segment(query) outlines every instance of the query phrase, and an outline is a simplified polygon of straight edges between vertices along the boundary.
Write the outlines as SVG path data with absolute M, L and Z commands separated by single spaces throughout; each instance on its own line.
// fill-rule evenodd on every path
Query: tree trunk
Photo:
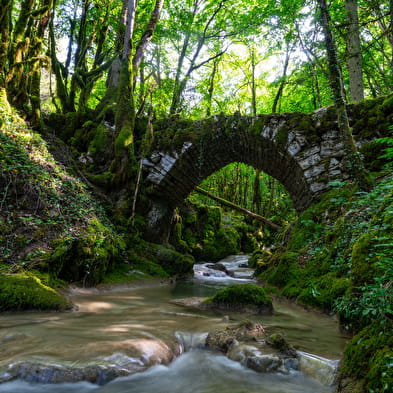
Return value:
M 252 47 L 250 52 L 251 62 L 251 100 L 252 116 L 256 116 L 257 114 L 256 91 L 255 72 L 256 68 L 255 49 L 256 48 Z
M 192 31 L 191 27 L 197 12 L 199 3 L 198 0 L 195 0 L 193 6 L 191 24 L 188 31 L 187 31 L 183 42 L 182 47 L 179 58 L 177 64 L 175 79 L 174 88 L 173 92 L 171 105 L 169 113 L 172 115 L 176 113 L 179 107 L 182 92 L 180 84 L 182 71 L 184 62 L 188 49 L 190 41 Z
M 41 83 L 41 69 L 43 61 L 47 61 L 42 54 L 44 36 L 50 17 L 54 5 L 53 0 L 46 0 L 41 3 L 41 9 L 43 10 L 38 23 L 37 31 L 33 39 L 32 48 L 30 52 L 30 65 L 31 69 L 30 73 L 31 75 L 29 92 L 32 109 L 32 118 L 31 122 L 33 127 L 36 129 L 42 129 L 41 118 L 41 91 L 40 87 Z
M 277 106 L 279 102 L 283 92 L 285 85 L 287 77 L 287 72 L 289 64 L 290 56 L 291 52 L 291 48 L 290 48 L 288 43 L 287 43 L 285 60 L 284 63 L 283 71 L 279 88 L 274 99 L 273 105 L 272 108 L 272 113 L 277 113 Z
M 66 77 L 63 72 L 61 64 L 57 58 L 56 53 L 56 42 L 54 30 L 54 24 L 53 20 L 54 18 L 54 14 L 52 14 L 49 24 L 49 39 L 51 63 L 51 69 L 55 76 L 56 82 L 56 96 L 60 102 L 61 110 L 64 113 L 72 111 L 72 108 L 69 108 L 68 103 L 69 103 L 67 86 L 66 81 Z
M 261 171 L 259 169 L 255 169 L 255 177 L 253 187 L 252 210 L 253 209 L 258 214 L 262 213 L 261 212 L 261 201 L 260 182 L 260 175 Z
M 328 60 L 328 64 L 330 80 L 330 84 L 337 114 L 338 126 L 341 133 L 349 164 L 348 169 L 352 178 L 358 181 L 361 188 L 365 189 L 369 189 L 371 185 L 371 181 L 359 156 L 352 134 L 347 113 L 343 85 L 339 63 L 335 44 L 330 26 L 330 13 L 329 13 L 326 0 L 318 0 L 320 12 L 320 19 L 324 34 Z
M 222 198 L 220 198 L 206 191 L 199 187 L 196 187 L 194 191 L 198 193 L 214 200 L 220 204 L 247 215 L 254 219 L 264 223 L 270 226 L 275 229 L 281 229 L 281 227 L 280 226 L 265 218 L 259 215 L 239 206 L 233 203 Z
M 20 12 L 13 29 L 12 36 L 9 46 L 8 57 L 8 66 L 9 70 L 6 79 L 6 85 L 8 97 L 11 105 L 23 111 L 25 105 L 28 100 L 28 82 L 27 84 L 28 65 L 26 61 L 26 57 L 29 51 L 31 40 L 31 29 L 33 22 L 32 18 L 30 14 L 32 9 L 34 9 L 34 0 L 24 0 L 20 5 Z
M 219 60 L 217 60 L 213 62 L 213 69 L 209 79 L 208 93 L 206 107 L 206 116 L 209 117 L 211 116 L 212 103 L 215 84 L 215 78 L 217 73 Z
M 349 77 L 350 95 L 352 101 L 358 102 L 364 99 L 364 87 L 362 73 L 362 56 L 360 42 L 360 36 L 358 14 L 358 5 L 357 0 L 345 0 L 345 6 L 347 13 L 347 21 L 348 25 L 347 30 L 347 51 L 348 61 L 347 59 Z
M 5 87 L 5 82 L 7 65 L 7 61 L 11 31 L 11 13 L 13 6 L 13 0 L 3 0 L 0 12 L 0 88 Z

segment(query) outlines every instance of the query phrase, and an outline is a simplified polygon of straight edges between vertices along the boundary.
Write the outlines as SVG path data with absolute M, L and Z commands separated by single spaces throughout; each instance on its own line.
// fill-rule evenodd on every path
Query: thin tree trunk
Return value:
M 209 79 L 209 83 L 207 100 L 206 109 L 206 116 L 209 117 L 211 116 L 212 103 L 215 84 L 215 78 L 217 73 L 219 60 L 215 60 L 213 63 L 213 69 Z
M 259 169 L 255 169 L 255 177 L 253 187 L 253 188 L 252 209 L 258 213 L 256 214 L 261 214 L 261 201 L 260 182 L 260 175 L 261 171 Z
M 279 88 L 274 99 L 273 105 L 272 108 L 272 113 L 277 113 L 277 106 L 279 102 L 283 92 L 285 85 L 287 77 L 287 72 L 289 64 L 290 56 L 291 52 L 291 48 L 290 48 L 288 43 L 287 43 L 285 60 L 284 63 L 283 71 Z
M 347 33 L 347 51 L 348 61 L 347 59 L 349 78 L 350 92 L 351 100 L 357 102 L 358 102 L 364 99 L 364 87 L 362 73 L 362 56 L 360 42 L 360 36 L 358 14 L 358 5 L 357 0 L 345 0 L 345 6 L 347 13 L 347 20 L 348 24 Z
M 322 107 L 322 102 L 320 89 L 318 75 L 315 65 L 313 65 L 313 85 L 315 88 L 316 97 L 316 101 L 314 105 L 314 109 L 317 109 Z
M 222 198 L 216 196 L 206 191 L 199 187 L 196 187 L 194 191 L 209 198 L 214 200 L 220 204 L 247 215 L 254 219 L 264 223 L 270 226 L 275 229 L 281 229 L 281 227 L 280 226 L 265 218 L 259 215 L 239 206 L 229 201 Z
M 32 50 L 30 52 L 30 64 L 31 70 L 30 72 L 31 76 L 29 94 L 30 92 L 30 100 L 32 108 L 32 126 L 37 129 L 41 129 L 42 126 L 41 121 L 41 96 L 40 91 L 41 79 L 42 53 L 44 36 L 50 17 L 54 5 L 52 0 L 46 0 L 42 2 L 41 7 L 44 10 L 40 17 L 36 34 L 33 40 Z
M 64 113 L 72 111 L 72 108 L 69 108 L 68 103 L 69 103 L 68 94 L 64 72 L 63 74 L 62 70 L 61 65 L 56 55 L 56 42 L 54 30 L 54 24 L 53 20 L 54 18 L 54 14 L 52 14 L 49 24 L 49 43 L 50 47 L 51 67 L 52 71 L 55 76 L 56 82 L 56 95 L 60 102 L 61 110 Z
M 255 49 L 256 48 L 252 47 L 250 55 L 251 57 L 251 91 L 252 99 L 251 103 L 252 111 L 252 116 L 256 117 L 257 113 L 257 111 L 256 104 L 257 106 L 256 99 L 256 85 L 255 76 L 256 64 L 255 53 Z
M 371 185 L 371 181 L 364 168 L 363 162 L 361 160 L 354 142 L 346 108 L 343 84 L 338 59 L 336 48 L 332 33 L 330 26 L 330 15 L 328 9 L 326 0 L 318 0 L 321 24 L 324 32 L 326 49 L 327 50 L 328 64 L 330 76 L 330 85 L 336 109 L 338 121 L 338 126 L 341 133 L 349 164 L 348 170 L 352 178 L 358 181 L 361 188 L 365 189 L 369 189 Z
M 172 97 L 172 101 L 169 113 L 172 115 L 176 113 L 180 103 L 181 93 L 182 93 L 180 83 L 181 75 L 184 63 L 188 49 L 192 32 L 191 27 L 193 23 L 195 17 L 198 10 L 199 2 L 198 0 L 195 0 L 193 6 L 192 14 L 191 25 L 186 33 L 182 46 L 181 52 L 178 61 L 177 65 L 175 78 L 174 89 Z
M 133 60 L 133 69 L 136 70 L 138 69 L 142 61 L 145 52 L 148 45 L 152 38 L 157 26 L 160 17 L 164 2 L 164 0 L 156 0 L 155 6 L 150 17 L 148 24 L 136 48 L 135 54 Z
M 223 8 L 225 0 L 222 0 L 214 11 L 205 25 L 203 32 L 200 37 L 186 73 L 182 79 L 181 78 L 182 67 L 184 62 L 191 34 L 191 30 L 188 31 L 183 46 L 179 60 L 176 74 L 175 85 L 170 111 L 171 115 L 175 114 L 179 109 L 182 95 L 186 87 L 192 73 L 192 72 L 211 61 L 215 60 L 224 54 L 227 49 L 225 49 L 198 64 L 196 62 L 205 43 L 207 38 L 207 31 L 212 24 L 216 16 L 220 11 Z M 194 1 L 194 7 L 192 16 L 194 20 L 199 4 L 199 0 Z

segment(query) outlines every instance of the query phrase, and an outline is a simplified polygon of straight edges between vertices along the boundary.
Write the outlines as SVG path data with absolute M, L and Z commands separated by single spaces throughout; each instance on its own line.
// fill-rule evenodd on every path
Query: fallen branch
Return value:
M 223 205 L 240 212 L 249 216 L 254 219 L 262 222 L 277 230 L 282 228 L 280 226 L 265 218 L 259 215 L 239 206 L 231 202 L 216 196 L 203 189 L 199 187 L 196 187 L 194 191 L 200 194 L 208 197 L 216 201 L 222 205 Z

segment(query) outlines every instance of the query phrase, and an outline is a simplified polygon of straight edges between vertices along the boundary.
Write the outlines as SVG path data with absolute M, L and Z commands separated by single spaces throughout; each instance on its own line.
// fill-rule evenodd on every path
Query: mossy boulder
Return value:
M 202 260 L 217 261 L 224 258 L 229 255 L 238 254 L 240 251 L 240 235 L 235 229 L 231 228 L 223 227 L 225 228 L 220 228 L 217 232 L 213 233 L 213 237 L 206 239 L 203 243 L 202 249 L 198 256 L 198 258 Z
M 297 260 L 300 254 L 288 251 L 282 254 L 278 253 L 272 256 L 267 262 L 269 266 L 266 270 L 263 266 L 263 272 L 261 272 L 261 267 L 257 265 L 256 274 L 261 274 L 258 276 L 268 283 L 279 287 L 283 287 L 291 281 L 293 281 L 297 279 L 299 275 Z
M 321 277 L 313 279 L 311 281 L 307 287 L 301 290 L 297 297 L 297 301 L 303 304 L 317 307 L 328 311 L 332 309 L 336 300 L 350 290 L 351 286 L 351 283 L 349 279 L 345 277 L 336 277 L 334 273 L 329 273 Z
M 353 246 L 352 251 L 352 271 L 353 281 L 355 286 L 360 286 L 372 283 L 374 278 L 376 274 L 376 267 L 371 257 L 369 252 L 375 242 L 375 238 L 378 232 L 374 231 L 372 232 L 368 232 L 358 238 L 358 239 Z
M 243 235 L 242 232 L 230 226 L 222 226 L 222 212 L 221 208 L 214 206 L 208 206 L 188 201 L 184 205 L 179 208 L 177 220 L 174 224 L 171 232 L 170 243 L 174 245 L 179 252 L 188 252 L 197 260 L 202 260 L 217 261 L 229 255 L 236 254 L 240 252 Z M 248 240 L 244 240 L 245 245 Z
M 157 261 L 158 263 L 164 270 L 167 273 L 171 276 L 184 276 L 189 275 L 192 271 L 193 265 L 195 262 L 194 258 L 191 255 L 187 254 L 184 255 L 174 250 L 167 248 L 163 246 L 154 244 L 150 244 L 148 247 L 152 255 Z
M 345 350 L 339 377 L 339 387 L 346 385 L 350 387 L 356 386 L 356 390 L 351 390 L 357 393 L 373 392 L 386 393 L 393 391 L 393 370 L 392 366 L 393 358 L 393 325 L 391 321 L 386 321 L 383 325 L 379 322 L 369 325 L 352 338 Z M 344 392 L 350 392 L 350 389 L 343 389 Z
M 218 329 L 213 331 L 209 333 L 206 339 L 206 347 L 226 353 L 229 347 L 232 343 L 234 339 L 241 342 L 255 341 L 256 340 L 265 338 L 265 331 L 262 325 L 248 321 L 244 321 L 234 326 L 229 326 L 224 329 Z
M 213 296 L 204 301 L 203 305 L 207 308 L 235 311 L 258 313 L 271 313 L 273 309 L 272 301 L 263 288 L 254 284 L 249 283 L 247 284 L 233 284 L 219 291 Z
M 125 248 L 125 244 L 122 238 L 97 219 L 92 219 L 89 225 L 84 232 L 75 237 L 67 236 L 54 242 L 55 250 L 48 258 L 49 271 L 53 277 L 62 279 L 68 282 L 78 282 L 84 285 L 95 285 L 99 283 L 104 279 L 105 275 L 113 269 L 116 263 L 122 262 L 122 254 Z
M 249 259 L 248 264 L 250 267 L 258 269 L 260 273 L 268 267 L 268 262 L 272 255 L 271 251 L 267 249 L 261 249 L 263 250 L 258 249 L 253 252 Z
M 43 284 L 41 280 L 33 275 L 29 274 L 16 274 L 12 275 L 0 275 L 0 311 L 42 310 L 48 310 L 63 311 L 71 308 L 72 304 L 65 298 L 53 289 Z

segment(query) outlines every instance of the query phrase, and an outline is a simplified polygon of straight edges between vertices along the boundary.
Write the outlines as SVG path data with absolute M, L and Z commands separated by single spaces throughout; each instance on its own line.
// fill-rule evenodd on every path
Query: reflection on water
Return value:
M 229 324 L 223 319 L 224 313 L 188 309 L 169 303 L 172 299 L 193 296 L 211 296 L 221 287 L 235 280 L 239 282 L 250 280 L 246 267 L 242 266 L 244 262 L 238 259 L 221 262 L 232 276 L 203 275 L 188 281 L 175 284 L 157 284 L 141 288 L 126 288 L 103 292 L 95 290 L 76 290 L 71 295 L 72 301 L 79 306 L 79 311 L 67 313 L 18 313 L 2 314 L 0 320 L 0 373 L 8 364 L 22 360 L 28 360 L 77 365 L 109 357 L 126 350 L 130 340 L 144 338 L 157 338 L 166 342 L 174 340 L 175 332 L 187 332 L 198 335 Z M 223 392 L 229 393 L 254 392 L 311 392 L 313 381 L 309 382 L 310 390 L 301 389 L 302 375 L 281 376 L 256 374 L 223 357 L 207 352 L 195 351 L 182 356 L 168 367 L 155 367 L 147 372 L 113 382 L 104 387 L 98 387 L 87 383 L 33 386 L 19 381 L 0 385 L 0 392 L 8 393 L 27 392 L 75 392 L 82 393 L 94 390 L 98 392 L 192 392 L 196 393 Z M 309 312 L 290 304 L 276 302 L 274 316 L 247 315 L 238 313 L 229 313 L 230 324 L 249 318 L 273 330 L 282 332 L 292 344 L 301 350 L 333 359 L 340 357 L 345 341 L 339 334 L 336 321 L 329 317 Z M 223 389 L 223 381 L 228 377 L 228 387 Z M 313 392 L 324 392 L 321 387 Z M 219 367 L 226 371 L 220 372 Z M 179 377 L 184 372 L 184 378 Z

